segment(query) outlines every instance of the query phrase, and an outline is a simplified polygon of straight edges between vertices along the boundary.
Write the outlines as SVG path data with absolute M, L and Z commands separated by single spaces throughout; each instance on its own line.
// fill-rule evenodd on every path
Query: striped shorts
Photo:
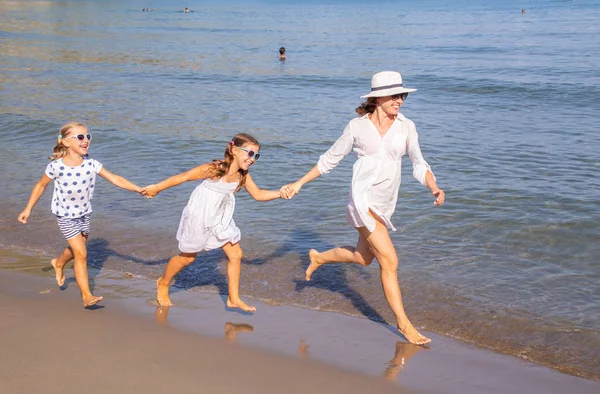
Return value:
M 70 218 L 57 216 L 57 220 L 59 228 L 66 240 L 70 239 L 82 233 L 85 235 L 89 235 L 90 231 L 90 214 L 88 214 L 78 218 Z

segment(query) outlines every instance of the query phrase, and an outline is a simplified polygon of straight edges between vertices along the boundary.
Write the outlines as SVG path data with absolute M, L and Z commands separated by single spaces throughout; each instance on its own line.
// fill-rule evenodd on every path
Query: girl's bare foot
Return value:
M 170 286 L 161 284 L 161 282 L 162 278 L 160 278 L 156 281 L 157 293 L 156 300 L 160 306 L 171 306 L 173 305 L 169 297 L 169 287 Z
M 88 296 L 83 298 L 83 303 L 85 308 L 87 308 L 96 304 L 101 300 L 104 298 L 101 296 L 96 296 L 90 295 Z
M 65 278 L 63 272 L 63 267 L 58 267 L 56 263 L 57 259 L 53 259 L 52 261 L 51 259 L 51 264 L 55 271 L 55 275 L 58 286 L 61 287 L 63 286 L 65 282 Z
M 306 280 L 309 282 L 313 273 L 321 264 L 319 264 L 317 260 L 319 252 L 314 249 L 310 249 L 309 254 L 310 264 L 306 271 Z
M 424 345 L 430 343 L 431 339 L 428 338 L 419 333 L 412 325 L 409 323 L 403 326 L 398 324 L 397 328 L 400 333 L 411 343 L 417 345 Z
M 250 306 L 248 305 L 240 299 L 235 300 L 231 300 L 228 296 L 227 302 L 227 304 L 226 302 L 228 308 L 238 308 L 244 310 L 242 311 L 251 312 L 255 312 L 256 310 L 255 306 Z

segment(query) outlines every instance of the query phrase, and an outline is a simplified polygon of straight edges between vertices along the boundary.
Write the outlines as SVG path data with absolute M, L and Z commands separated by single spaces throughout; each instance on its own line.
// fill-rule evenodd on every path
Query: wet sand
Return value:
M 200 393 L 308 393 L 357 393 L 372 390 L 383 393 L 399 392 L 392 384 L 320 364 L 269 353 L 236 345 L 221 339 L 203 337 L 162 327 L 139 318 L 124 315 L 107 307 L 94 310 L 84 310 L 73 293 L 39 290 L 44 285 L 38 278 L 0 271 L 0 331 L 2 354 L 0 365 L 0 393 Z
M 287 306 L 277 306 L 246 299 L 259 309 L 254 315 L 225 309 L 223 295 L 172 288 L 172 299 L 176 306 L 170 308 L 158 307 L 151 302 L 154 295 L 153 282 L 107 270 L 95 274 L 95 293 L 105 297 L 98 310 L 85 310 L 81 307 L 71 270 L 66 270 L 67 289 L 61 292 L 56 288 L 52 272 L 24 273 L 0 270 L 0 332 L 4 356 L 0 364 L 0 392 L 77 392 L 85 384 L 89 392 L 245 392 L 311 392 L 482 393 L 596 393 L 600 391 L 600 383 L 560 373 L 517 358 L 498 354 L 431 333 L 424 333 L 434 340 L 428 349 L 407 344 L 389 326 L 354 317 Z

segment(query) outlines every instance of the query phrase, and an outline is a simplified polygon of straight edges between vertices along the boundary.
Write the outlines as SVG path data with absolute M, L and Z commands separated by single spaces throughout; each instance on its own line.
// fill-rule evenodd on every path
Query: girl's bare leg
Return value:
M 320 253 L 312 248 L 309 252 L 310 264 L 306 271 L 306 280 L 309 281 L 314 271 L 322 265 L 329 263 L 352 263 L 366 266 L 370 265 L 374 258 L 374 254 L 369 249 L 369 245 L 363 235 L 359 231 L 359 238 L 356 247 L 348 246 L 337 247 Z
M 406 315 L 404 310 L 400 288 L 397 275 L 398 261 L 396 251 L 390 238 L 387 229 L 380 219 L 376 217 L 376 229 L 370 234 L 365 226 L 358 229 L 358 230 L 368 243 L 372 252 L 380 264 L 382 285 L 386 299 L 396 317 L 398 331 L 411 343 L 418 345 L 423 345 L 429 343 L 430 339 L 420 334 L 413 326 Z
M 227 306 L 230 308 L 239 308 L 250 313 L 256 311 L 256 307 L 247 305 L 244 301 L 242 301 L 239 295 L 239 288 L 241 269 L 241 262 L 243 254 L 242 250 L 238 243 L 234 244 L 228 243 L 222 247 L 228 258 L 227 270 L 228 284 L 228 293 Z
M 156 300 L 160 306 L 173 306 L 169 296 L 169 287 L 174 277 L 186 266 L 190 264 L 195 260 L 197 253 L 183 253 L 183 252 L 178 255 L 172 257 L 169 261 L 161 278 L 156 281 L 157 289 L 157 293 Z
M 66 264 L 73 259 L 73 254 L 70 247 L 66 247 L 63 251 L 59 257 L 50 261 L 55 271 L 55 275 L 57 283 L 60 287 L 64 285 L 65 279 L 63 269 Z M 86 243 L 88 239 L 88 235 L 81 233 L 81 235 Z
M 87 256 L 86 241 L 81 233 L 76 236 L 67 240 L 74 259 L 74 268 L 75 278 L 82 294 L 82 299 L 85 307 L 92 306 L 102 299 L 102 297 L 97 297 L 92 294 L 89 287 L 89 282 L 87 266 Z M 64 267 L 65 262 L 62 266 Z

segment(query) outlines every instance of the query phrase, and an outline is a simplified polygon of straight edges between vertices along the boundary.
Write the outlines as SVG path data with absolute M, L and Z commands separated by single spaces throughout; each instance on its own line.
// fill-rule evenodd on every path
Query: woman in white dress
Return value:
M 157 302 L 162 306 L 172 306 L 169 294 L 169 287 L 174 277 L 186 266 L 194 261 L 198 252 L 222 248 L 228 258 L 227 272 L 228 284 L 228 292 L 227 307 L 232 308 L 239 308 L 245 311 L 256 311 L 254 307 L 246 304 L 239 296 L 239 284 L 241 269 L 242 250 L 239 244 L 241 234 L 233 219 L 235 204 L 234 193 L 244 188 L 256 201 L 267 201 L 280 198 L 280 191 L 262 190 L 256 185 L 249 173 L 249 169 L 260 156 L 258 142 L 250 135 L 241 133 L 235 136 L 228 144 L 224 154 L 224 159 L 201 165 L 188 171 L 171 177 L 157 184 L 144 187 L 141 193 L 148 198 L 152 198 L 161 191 L 188 181 L 203 180 L 192 193 L 188 203 L 182 214 L 177 236 L 181 253 L 171 258 L 165 269 L 163 276 L 157 280 Z
M 346 212 L 348 222 L 356 228 L 359 234 L 357 245 L 337 247 L 320 253 L 313 249 L 309 251 L 310 264 L 306 271 L 306 280 L 310 280 L 312 274 L 319 266 L 329 263 L 352 263 L 368 266 L 375 258 L 379 263 L 384 294 L 396 317 L 398 330 L 409 342 L 420 345 L 429 343 L 430 339 L 419 333 L 413 326 L 405 314 L 397 275 L 398 257 L 387 229 L 395 231 L 390 219 L 395 210 L 398 191 L 401 181 L 401 158 L 408 153 L 413 165 L 413 175 L 420 182 L 429 188 L 435 197 L 435 205 L 441 205 L 444 201 L 444 192 L 437 186 L 435 177 L 421 154 L 415 124 L 398 112 L 408 94 L 417 90 L 403 87 L 401 75 L 397 72 L 385 71 L 373 75 L 371 92 L 361 98 L 368 98 L 355 110 L 360 116 L 349 122 L 342 134 L 329 150 L 321 156 L 317 164 L 299 180 L 282 188 L 283 197 L 289 198 L 298 193 L 304 184 L 332 170 L 347 155 L 353 150 L 358 157 L 354 165 L 350 197 Z

